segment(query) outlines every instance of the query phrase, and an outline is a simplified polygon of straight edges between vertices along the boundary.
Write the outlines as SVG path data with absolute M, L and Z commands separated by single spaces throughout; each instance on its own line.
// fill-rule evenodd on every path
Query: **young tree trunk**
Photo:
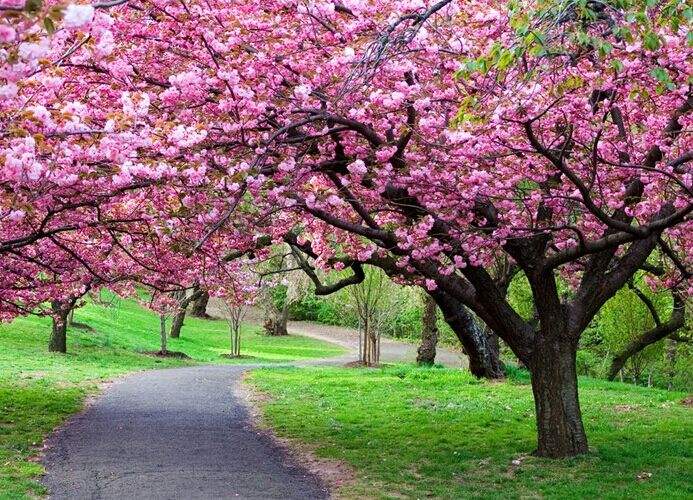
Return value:
M 446 294 L 436 290 L 429 292 L 443 312 L 444 319 L 450 326 L 462 344 L 469 360 L 469 368 L 472 374 L 478 378 L 499 379 L 504 378 L 504 370 L 500 358 L 498 337 L 494 334 L 488 335 L 479 325 L 471 312 L 458 301 Z
M 418 365 L 434 365 L 436 354 L 436 349 L 438 341 L 437 316 L 436 317 L 437 306 L 433 298 L 426 293 L 423 297 L 422 329 L 420 346 L 418 347 L 416 360 Z
M 570 457 L 588 452 L 587 438 L 583 427 L 578 395 L 576 364 L 577 343 L 555 338 L 544 338 L 537 341 L 533 355 L 533 360 L 530 366 L 532 386 L 535 404 L 538 436 L 537 456 L 555 458 Z
M 231 353 L 232 357 L 240 357 L 241 348 L 240 347 L 240 328 L 236 328 L 235 326 L 230 326 L 231 348 Z
M 207 318 L 209 317 L 206 312 L 207 305 L 210 297 L 208 292 L 203 291 L 199 297 L 194 302 L 191 311 L 191 315 L 195 317 L 202 318 Z
M 51 306 L 53 311 L 51 336 L 49 343 L 49 351 L 51 352 L 66 353 L 66 340 L 68 321 L 68 317 L 72 308 L 70 305 L 62 301 L 52 301 Z

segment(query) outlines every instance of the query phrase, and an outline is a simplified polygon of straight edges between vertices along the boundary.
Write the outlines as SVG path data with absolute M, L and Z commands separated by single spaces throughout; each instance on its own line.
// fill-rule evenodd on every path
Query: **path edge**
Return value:
M 328 490 L 329 498 L 334 499 L 346 498 L 339 493 L 341 489 L 357 483 L 357 475 L 354 469 L 344 461 L 319 457 L 316 453 L 317 446 L 306 443 L 296 439 L 279 436 L 264 416 L 263 409 L 263 404 L 273 400 L 271 395 L 259 389 L 246 379 L 253 370 L 245 370 L 234 387 L 235 394 L 248 411 L 248 420 L 254 431 L 267 438 L 300 466 L 320 479 Z

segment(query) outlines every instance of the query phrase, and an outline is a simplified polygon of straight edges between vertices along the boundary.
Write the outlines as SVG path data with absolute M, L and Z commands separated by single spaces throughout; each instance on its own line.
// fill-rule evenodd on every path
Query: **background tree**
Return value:
M 199 290 L 195 293 L 195 297 L 193 300 L 192 306 L 190 314 L 195 317 L 205 319 L 210 318 L 206 311 L 210 296 L 208 292 L 204 290 Z
M 226 313 L 225 317 L 229 326 L 230 341 L 231 347 L 230 357 L 241 357 L 241 344 L 242 324 L 247 308 L 245 304 L 227 299 L 225 299 L 224 302 Z
M 181 333 L 182 326 L 183 326 L 188 306 L 201 298 L 204 292 L 198 288 L 193 288 L 189 294 L 187 290 L 182 290 L 174 293 L 174 296 L 178 302 L 178 306 L 177 311 L 173 317 L 170 332 L 170 338 L 179 338 Z
M 437 306 L 434 299 L 425 292 L 421 294 L 422 302 L 422 309 L 421 341 L 417 351 L 417 355 L 416 362 L 421 365 L 433 365 L 435 361 L 439 332 L 437 326 Z

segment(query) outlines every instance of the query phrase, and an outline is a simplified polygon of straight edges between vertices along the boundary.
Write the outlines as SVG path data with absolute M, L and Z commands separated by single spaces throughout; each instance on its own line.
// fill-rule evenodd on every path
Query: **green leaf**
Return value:
M 27 12 L 32 13 L 36 13 L 40 11 L 43 6 L 43 0 L 27 0 L 25 4 L 25 6 L 24 10 Z
M 50 17 L 45 17 L 43 23 L 46 30 L 49 34 L 53 34 L 56 30 L 55 24 L 54 23 Z
M 645 48 L 651 51 L 655 51 L 659 49 L 661 45 L 660 39 L 659 39 L 658 35 L 651 31 L 645 33 L 643 39 L 643 43 Z
M 660 82 L 665 83 L 669 82 L 670 78 L 667 72 L 664 68 L 660 67 L 655 67 L 650 71 L 650 75 L 652 76 Z
M 612 60 L 610 64 L 613 69 L 618 73 L 622 71 L 624 67 L 623 63 L 619 60 L 615 59 L 613 60 Z

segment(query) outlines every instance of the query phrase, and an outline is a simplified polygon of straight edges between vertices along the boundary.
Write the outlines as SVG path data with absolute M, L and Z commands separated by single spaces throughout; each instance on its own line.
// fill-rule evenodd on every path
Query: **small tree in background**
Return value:
M 215 295 L 220 296 L 224 305 L 225 312 L 224 316 L 229 327 L 231 353 L 227 357 L 237 358 L 241 356 L 242 324 L 249 306 L 251 306 L 257 298 L 258 290 L 254 272 L 247 271 L 245 274 L 245 279 L 233 282 L 226 288 L 216 291 Z
M 159 314 L 160 322 L 160 349 L 159 354 L 165 356 L 168 354 L 167 343 L 167 329 L 166 327 L 167 315 L 163 312 Z
M 225 318 L 228 323 L 231 343 L 231 352 L 229 357 L 241 357 L 241 335 L 242 331 L 241 326 L 247 310 L 247 305 L 242 302 L 234 301 L 226 298 L 223 302 L 226 310 Z
M 402 298 L 402 294 L 398 292 L 396 284 L 391 281 L 381 269 L 368 266 L 365 270 L 365 278 L 361 283 L 348 287 L 351 305 L 356 311 L 359 321 L 359 361 L 366 366 L 377 366 L 380 361 L 380 344 L 381 334 L 386 324 L 393 319 L 394 312 L 398 310 L 398 303 Z

